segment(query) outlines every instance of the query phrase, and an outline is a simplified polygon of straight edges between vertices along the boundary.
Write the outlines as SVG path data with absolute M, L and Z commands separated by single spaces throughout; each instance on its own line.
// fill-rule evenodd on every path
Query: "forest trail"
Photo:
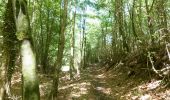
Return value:
M 114 67 L 114 68 L 107 71 L 107 67 L 102 67 L 99 65 L 92 65 L 81 71 L 80 77 L 75 76 L 73 80 L 69 80 L 69 72 L 62 72 L 61 75 L 59 85 L 59 90 L 58 99 L 56 100 L 170 100 L 170 89 L 167 87 L 164 88 L 165 85 L 160 84 L 164 82 L 162 80 L 158 80 L 153 78 L 152 79 L 148 78 L 146 73 L 142 73 L 138 75 L 136 74 L 137 75 L 128 76 L 128 72 L 126 72 L 125 67 L 126 66 L 118 67 Z M 52 83 L 52 79 L 48 76 L 40 75 L 40 88 L 41 100 L 50 100 L 48 99 L 47 99 L 50 92 L 50 88 Z M 20 100 L 21 98 L 21 73 L 17 72 L 13 75 L 12 82 L 13 98 L 16 98 L 10 100 Z M 151 98 L 149 99 L 141 99 L 143 98 Z M 121 68 L 125 68 L 124 70 Z
M 70 82 L 64 84 L 60 83 L 62 84 L 60 89 L 58 90 L 60 91 L 59 98 L 61 100 L 94 100 L 113 100 L 115 99 L 112 93 L 112 89 L 111 85 L 107 84 L 109 83 L 107 79 L 107 77 L 104 73 L 104 71 L 107 71 L 103 68 L 100 68 L 95 66 L 91 66 L 82 72 L 79 79 L 77 80 L 75 80 L 70 83 Z
M 95 66 L 93 65 L 82 71 L 79 79 L 71 81 L 70 83 L 68 74 L 60 79 L 59 98 L 57 99 L 62 100 L 170 100 L 170 95 L 169 97 L 170 89 L 164 88 L 165 85 L 162 85 L 163 81 L 155 79 L 154 78 L 150 79 L 146 73 L 142 73 L 138 75 L 136 75 L 128 76 L 128 72 L 126 72 L 125 68 L 123 71 L 121 67 L 114 68 L 108 71 L 106 67 L 102 67 L 97 65 Z M 67 81 L 65 80 L 68 79 Z
M 127 72 L 120 67 L 116 67 L 107 71 L 107 69 L 106 67 L 102 67 L 99 64 L 93 65 L 90 66 L 86 69 L 82 71 L 81 72 L 80 78 L 76 80 L 74 80 L 70 82 L 68 77 L 70 76 L 66 74 L 60 80 L 59 96 L 59 100 L 132 100 L 133 95 L 135 99 L 133 100 L 138 100 L 138 98 L 143 94 L 138 93 L 137 86 L 139 86 L 148 81 L 148 79 L 144 78 L 134 77 L 136 76 L 131 76 L 129 77 Z M 136 92 L 138 96 L 134 96 L 134 95 Z

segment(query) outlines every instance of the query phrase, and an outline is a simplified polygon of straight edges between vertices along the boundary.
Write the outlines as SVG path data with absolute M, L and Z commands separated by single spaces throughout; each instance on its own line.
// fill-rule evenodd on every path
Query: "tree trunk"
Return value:
M 22 63 L 22 75 L 23 85 L 22 83 L 23 90 L 22 99 L 25 100 L 39 100 L 40 98 L 39 90 L 39 86 L 38 77 L 36 71 L 36 60 L 33 47 L 33 42 L 31 36 L 31 31 L 29 19 L 27 8 L 27 4 L 25 0 L 21 0 L 16 2 L 16 21 L 17 33 L 17 37 L 20 41 L 21 39 L 21 48 L 20 48 Z M 15 8 L 15 5 L 14 6 Z
M 122 39 L 123 44 L 123 48 L 125 48 L 128 53 L 129 51 L 129 47 L 127 43 L 127 41 L 124 30 L 124 25 L 123 12 L 123 0 L 115 0 L 116 4 L 115 2 L 115 11 L 116 15 L 115 13 L 115 19 L 117 20 L 116 24 L 117 22 L 118 26 L 119 33 L 122 37 L 123 41 Z
M 5 95 L 9 96 L 11 95 L 10 92 L 11 81 L 12 75 L 14 71 L 15 62 L 16 54 L 16 45 L 17 39 L 15 34 L 16 30 L 14 17 L 13 15 L 12 0 L 8 0 L 8 2 L 6 6 L 6 10 L 5 14 L 3 33 L 3 51 L 4 51 L 2 55 L 3 55 L 2 61 L 2 66 L 0 68 L 0 76 L 1 74 L 0 83 L 1 83 L 0 86 L 1 90 L 0 88 L 0 100 L 3 100 L 5 97 Z
M 52 21 L 50 21 L 50 15 L 49 11 L 50 13 L 49 4 L 47 8 L 47 14 L 48 12 L 47 16 L 47 20 L 46 27 L 47 27 L 46 34 L 45 49 L 43 53 L 42 60 L 42 62 L 41 60 L 42 64 L 44 73 L 47 73 L 48 61 L 48 53 L 51 40 L 52 30 L 54 19 L 54 17 Z
M 135 37 L 136 38 L 137 38 L 136 27 L 135 23 L 136 21 L 135 10 L 136 0 L 133 0 L 133 4 L 131 16 L 132 27 L 132 31 Z
M 85 66 L 85 59 L 84 61 L 85 54 L 84 56 L 85 52 L 85 48 L 84 50 L 85 46 L 85 28 L 86 20 L 83 16 L 83 20 L 82 31 L 82 39 L 81 43 L 82 41 L 81 46 L 81 68 L 84 68 Z
M 65 43 L 65 33 L 67 21 L 67 12 L 68 0 L 64 0 L 64 9 L 62 13 L 61 11 L 62 15 L 61 13 L 60 26 L 59 41 L 58 47 L 57 58 L 57 59 L 54 65 L 55 69 L 54 77 L 53 80 L 52 95 L 52 99 L 56 99 L 58 92 L 58 88 L 59 76 L 60 70 L 62 66 L 62 62 L 63 54 Z
M 152 44 L 154 44 L 154 40 L 153 35 L 154 34 L 153 23 L 154 19 L 151 15 L 151 13 L 155 0 L 153 0 L 151 7 L 149 9 L 148 0 L 145 0 L 145 3 L 147 15 L 147 21 L 149 32 L 149 33 L 151 36 Z
M 75 9 L 73 19 L 73 30 L 72 28 L 73 32 L 71 35 L 71 42 L 70 40 L 71 46 L 71 51 L 70 64 L 70 80 L 73 76 L 72 71 L 74 67 L 74 60 L 75 46 L 75 29 L 76 15 L 76 0 L 75 3 Z
M 167 0 L 156 0 L 156 8 L 155 8 L 157 12 L 156 11 L 157 17 L 157 22 L 159 26 L 159 29 L 162 33 L 162 35 L 165 35 L 165 41 L 168 42 L 169 42 L 168 26 L 167 19 L 167 12 L 166 8 Z
M 39 94 L 39 85 L 37 76 L 36 71 L 36 61 L 32 46 L 31 42 L 30 41 L 30 40 L 25 39 L 22 41 L 21 48 L 22 64 L 22 68 L 23 84 L 23 100 L 38 100 L 40 99 Z

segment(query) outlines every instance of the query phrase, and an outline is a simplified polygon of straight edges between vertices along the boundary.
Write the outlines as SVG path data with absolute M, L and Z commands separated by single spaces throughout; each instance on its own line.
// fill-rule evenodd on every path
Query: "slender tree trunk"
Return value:
M 42 6 L 43 0 L 40 0 L 39 7 L 40 5 L 39 9 L 39 13 L 40 13 L 39 17 L 40 25 L 40 35 L 41 39 L 40 40 L 39 47 L 37 50 L 37 54 L 41 52 L 41 54 L 43 54 L 44 50 L 43 46 L 44 46 L 44 38 L 43 29 L 43 25 L 42 12 Z M 38 55 L 36 55 L 40 57 L 38 57 L 39 59 L 39 63 L 41 64 L 41 68 L 43 66 L 42 63 L 43 55 Z M 39 48 L 41 48 L 42 49 L 43 47 L 43 50 L 40 50 Z M 42 70 L 43 72 L 43 67 Z
M 162 31 L 165 36 L 166 34 L 165 38 L 165 40 L 169 42 L 169 37 L 168 39 L 169 35 L 169 34 L 166 33 L 168 33 L 168 29 L 167 16 L 167 12 L 166 8 L 167 0 L 156 0 L 156 9 L 155 7 L 157 16 L 157 21 L 159 26 L 159 30 L 161 30 L 161 33 Z
M 63 54 L 65 43 L 65 33 L 67 22 L 67 12 L 68 0 L 64 0 L 64 9 L 62 13 L 61 11 L 62 15 L 61 13 L 60 26 L 59 41 L 58 47 L 57 58 L 56 63 L 55 61 L 54 67 L 56 68 L 55 71 L 54 77 L 53 80 L 52 97 L 52 99 L 56 99 L 58 92 L 58 91 L 59 75 L 61 67 L 62 67 L 62 62 Z
M 85 57 L 84 53 L 85 54 L 84 52 L 85 48 L 84 50 L 85 46 L 85 28 L 86 20 L 83 16 L 83 20 L 82 33 L 82 39 L 81 52 L 81 58 L 82 56 L 81 61 L 81 68 L 84 68 L 85 66 L 84 57 Z
M 86 33 L 84 33 L 84 49 L 83 50 L 84 54 L 82 55 L 84 55 L 83 60 L 84 65 L 83 63 L 84 67 L 85 69 L 87 64 L 86 58 L 88 56 L 86 55 L 87 53 L 86 48 L 87 50 L 87 44 Z
M 124 24 L 123 13 L 123 0 L 115 0 L 116 4 L 115 2 L 115 11 L 116 15 L 115 13 L 115 18 L 117 21 L 119 33 L 122 37 L 123 38 L 122 42 L 123 40 L 123 48 L 125 48 L 128 53 L 129 51 L 129 47 L 127 43 L 127 39 L 126 38 L 124 30 L 125 32 L 124 28 Z
M 75 9 L 73 19 L 73 30 L 72 28 L 73 32 L 71 35 L 71 51 L 70 64 L 70 80 L 73 76 L 72 71 L 74 67 L 74 61 L 75 47 L 75 29 L 76 15 L 76 0 L 75 3 Z
M 152 45 L 154 42 L 153 33 L 154 35 L 153 23 L 154 19 L 151 15 L 152 10 L 155 0 L 153 0 L 151 7 L 149 7 L 148 2 L 148 0 L 145 0 L 145 3 L 147 15 L 147 22 L 149 30 L 149 34 L 151 35 Z
M 50 20 L 50 15 L 49 11 L 50 13 L 49 4 L 47 8 L 47 14 L 48 12 L 47 16 L 47 20 L 46 27 L 47 27 L 46 34 L 45 49 L 43 53 L 42 60 L 42 64 L 44 73 L 47 73 L 48 61 L 48 53 L 51 40 L 52 30 L 54 19 L 51 21 Z
M 135 11 L 136 0 L 133 0 L 133 5 L 132 9 L 131 18 L 132 22 L 131 20 L 132 24 L 132 30 L 135 37 L 136 38 L 137 38 L 136 27 L 135 22 L 136 22 L 135 18 L 136 20 Z
M 138 34 L 141 33 L 139 34 L 144 35 L 142 23 L 143 23 L 142 16 L 142 8 L 143 4 L 142 6 L 142 0 L 139 0 L 139 10 L 138 8 L 139 12 L 138 17 L 139 31 Z

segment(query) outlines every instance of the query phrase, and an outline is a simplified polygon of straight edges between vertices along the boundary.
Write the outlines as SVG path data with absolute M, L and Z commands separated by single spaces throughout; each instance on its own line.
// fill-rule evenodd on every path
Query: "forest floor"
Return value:
M 69 72 L 63 72 L 60 79 L 59 88 L 58 100 L 170 100 L 170 90 L 168 87 L 164 87 L 166 86 L 162 80 L 155 79 L 148 76 L 146 73 L 138 75 L 133 75 L 129 76 L 127 71 L 122 69 L 122 67 L 116 67 L 107 71 L 107 67 L 102 67 L 98 65 L 91 65 L 86 69 L 82 71 L 81 72 L 80 77 L 75 77 L 75 79 L 71 80 L 69 78 Z M 52 83 L 52 79 L 48 77 L 44 77 L 44 75 L 40 75 L 40 88 L 41 100 L 48 100 L 47 97 L 50 91 L 51 83 Z M 21 93 L 20 85 L 21 87 L 21 81 L 19 77 L 20 75 L 19 73 L 15 73 L 13 76 L 12 87 L 14 88 L 12 89 L 15 94 L 16 95 L 12 97 L 19 98 L 14 100 L 20 100 L 21 96 L 19 96 Z
M 57 100 L 170 100 L 170 90 L 164 82 L 163 80 L 159 80 L 155 78 L 152 76 L 149 77 L 145 72 L 141 72 L 141 74 L 129 76 L 127 71 L 125 70 L 124 66 L 120 67 L 116 67 L 107 71 L 107 67 L 102 67 L 96 64 L 97 65 L 92 65 L 90 66 L 86 69 L 82 71 L 81 72 L 80 76 L 73 80 L 69 80 L 69 74 L 67 73 L 63 73 L 61 79 L 60 77 L 59 96 Z

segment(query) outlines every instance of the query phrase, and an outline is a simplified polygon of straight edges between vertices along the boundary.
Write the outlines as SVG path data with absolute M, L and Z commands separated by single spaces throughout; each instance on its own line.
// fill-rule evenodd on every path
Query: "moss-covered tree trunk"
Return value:
M 2 100 L 5 98 L 5 94 L 7 96 L 10 96 L 10 92 L 11 80 L 12 74 L 14 70 L 15 62 L 16 50 L 16 46 L 15 46 L 17 39 L 15 35 L 16 29 L 15 25 L 15 21 L 13 15 L 12 0 L 8 0 L 8 2 L 6 6 L 6 10 L 4 15 L 4 19 L 3 34 L 2 33 L 3 37 L 3 51 L 2 66 L 0 68 L 0 89 L 1 87 L 0 92 L 0 100 Z
M 36 69 L 36 61 L 35 56 L 33 51 L 31 42 L 28 40 L 24 39 L 22 42 L 21 47 L 22 64 L 22 68 L 23 82 L 23 100 L 39 100 L 39 87 L 37 78 Z
M 23 94 L 22 99 L 25 100 L 38 100 L 40 99 L 39 92 L 39 86 L 38 79 L 36 71 L 36 61 L 33 46 L 33 41 L 32 41 L 29 20 L 27 8 L 27 4 L 26 0 L 16 0 L 14 7 L 14 9 L 16 8 L 14 15 L 16 16 L 16 19 L 17 37 L 21 42 L 20 50 L 21 54 L 22 64 L 22 69 L 23 91 L 22 90 Z

